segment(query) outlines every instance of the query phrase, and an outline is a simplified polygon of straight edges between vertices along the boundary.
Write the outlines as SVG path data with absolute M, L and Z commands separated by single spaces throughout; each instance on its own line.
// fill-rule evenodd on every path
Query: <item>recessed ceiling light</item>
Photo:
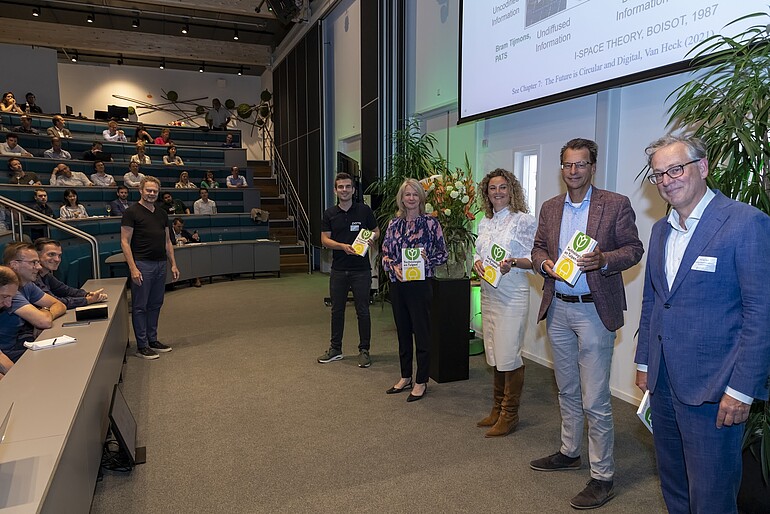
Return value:
M 243 72 L 243 67 L 242 65 L 239 69 L 238 74 L 238 76 L 242 76 Z
M 32 16 L 35 17 L 39 17 L 41 13 L 39 8 L 33 8 L 32 11 Z
M 165 69 L 165 60 L 164 60 L 160 63 L 159 68 L 160 69 L 162 70 Z
M 190 25 L 186 24 L 182 27 L 181 32 L 183 34 L 187 34 L 189 31 L 189 26 Z
M 239 30 L 235 29 L 233 37 L 233 40 L 239 40 L 239 36 L 238 31 Z
M 87 23 L 94 23 L 95 19 L 94 15 L 93 14 L 89 14 L 87 17 Z
M 202 73 L 205 71 L 205 65 L 201 65 L 199 68 L 199 72 Z
M 132 21 L 132 27 L 135 28 L 139 28 L 140 24 L 140 22 L 139 18 L 137 18 Z
M 72 55 L 71 60 L 74 64 L 75 63 L 78 61 L 78 53 L 76 52 Z

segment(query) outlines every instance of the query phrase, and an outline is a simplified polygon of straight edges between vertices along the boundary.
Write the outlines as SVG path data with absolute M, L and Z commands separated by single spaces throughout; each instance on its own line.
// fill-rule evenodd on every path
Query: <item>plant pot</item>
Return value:
M 443 279 L 433 278 L 432 283 L 433 296 L 431 312 L 431 338 L 430 377 L 438 383 L 462 380 L 467 380 L 469 376 L 469 331 L 470 293 L 470 282 L 469 278 L 457 279 Z
M 759 445 L 759 440 L 750 447 L 745 449 L 742 456 L 743 460 L 743 471 L 741 484 L 738 496 L 738 509 L 741 514 L 767 514 L 770 510 L 770 485 L 765 483 L 762 475 L 761 464 L 752 451 L 752 447 L 758 455 Z

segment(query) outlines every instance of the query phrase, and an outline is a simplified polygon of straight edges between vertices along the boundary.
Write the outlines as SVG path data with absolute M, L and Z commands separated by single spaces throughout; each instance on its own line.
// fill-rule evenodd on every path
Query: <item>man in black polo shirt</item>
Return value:
M 331 317 L 331 333 L 330 348 L 317 360 L 322 364 L 342 359 L 342 341 L 344 329 L 344 317 L 348 291 L 352 290 L 358 320 L 359 340 L 359 367 L 368 368 L 371 363 L 369 354 L 371 333 L 371 324 L 369 310 L 369 294 L 371 286 L 371 270 L 368 254 L 363 257 L 357 254 L 352 245 L 360 231 L 366 229 L 371 230 L 373 234 L 369 241 L 371 245 L 380 235 L 372 209 L 365 204 L 353 202 L 354 189 L 352 177 L 346 173 L 338 173 L 335 179 L 335 191 L 339 204 L 324 211 L 322 222 L 321 244 L 334 251 L 330 279 Z
M 168 228 L 168 214 L 156 204 L 160 187 L 159 179 L 146 175 L 140 182 L 140 201 L 130 206 L 122 216 L 121 227 L 121 247 L 130 271 L 132 300 L 132 323 L 137 343 L 137 356 L 146 359 L 158 359 L 158 352 L 171 352 L 170 347 L 158 341 L 157 333 L 159 316 L 164 299 L 167 260 L 171 262 L 171 272 L 175 282 L 179 277 Z

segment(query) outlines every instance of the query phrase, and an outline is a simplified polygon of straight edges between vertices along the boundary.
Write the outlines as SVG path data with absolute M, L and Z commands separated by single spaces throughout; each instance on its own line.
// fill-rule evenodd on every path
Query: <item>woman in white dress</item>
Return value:
M 487 363 L 494 369 L 494 403 L 490 414 L 476 424 L 480 427 L 492 427 L 486 432 L 485 437 L 505 436 L 514 431 L 519 421 L 518 412 L 524 377 L 524 367 L 521 356 L 521 348 L 528 318 L 529 300 L 529 289 L 528 270 L 533 269 L 530 257 L 537 225 L 535 218 L 529 214 L 522 187 L 516 178 L 508 170 L 496 169 L 485 176 L 479 187 L 486 216 L 479 222 L 474 269 L 481 278 L 485 275 L 483 263 L 485 257 L 491 255 L 493 244 L 508 251 L 508 257 L 501 261 L 499 269 L 501 276 L 498 286 L 494 287 L 486 280 L 481 280 L 481 296 L 483 335 Z

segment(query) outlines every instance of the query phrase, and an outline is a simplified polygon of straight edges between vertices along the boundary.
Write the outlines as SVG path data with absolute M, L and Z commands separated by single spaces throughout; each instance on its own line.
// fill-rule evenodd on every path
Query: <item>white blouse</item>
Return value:
M 530 258 L 534 242 L 534 238 L 537 227 L 537 222 L 533 215 L 519 212 L 511 213 L 509 206 L 499 211 L 494 213 L 492 218 L 484 217 L 479 223 L 474 260 L 483 260 L 484 256 L 488 255 L 494 243 L 507 249 L 513 258 Z

